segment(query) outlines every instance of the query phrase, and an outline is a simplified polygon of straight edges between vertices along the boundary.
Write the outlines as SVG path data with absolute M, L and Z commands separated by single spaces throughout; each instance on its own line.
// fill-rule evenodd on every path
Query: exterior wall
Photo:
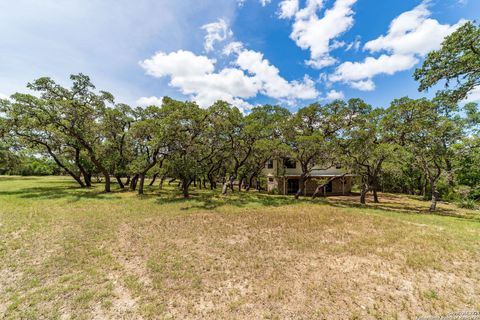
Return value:
M 269 169 L 265 167 L 262 171 L 263 176 L 268 176 L 270 175 L 274 176 L 298 176 L 302 174 L 299 162 L 298 161 L 295 168 L 284 168 L 282 159 L 273 159 L 273 168 Z M 343 169 L 337 169 L 336 167 L 332 167 L 328 169 L 321 170 L 321 168 L 313 167 L 312 173 L 316 175 L 340 175 L 344 173 Z
M 282 159 L 275 159 L 273 162 L 273 168 L 267 168 L 267 166 L 263 169 L 262 173 L 267 179 L 267 192 L 277 192 L 280 194 L 288 194 L 288 180 L 298 180 L 298 178 L 301 174 L 301 169 L 299 163 L 297 162 L 296 168 L 285 168 Z M 315 191 L 319 183 L 324 183 L 332 176 L 344 174 L 344 170 L 334 167 L 324 170 L 313 167 L 312 174 L 319 177 L 318 179 L 314 178 L 309 179 L 305 184 L 305 195 L 312 195 Z M 341 179 L 332 180 L 332 191 L 326 194 L 347 194 L 351 192 L 353 177 L 344 177 L 345 184 L 343 186 Z

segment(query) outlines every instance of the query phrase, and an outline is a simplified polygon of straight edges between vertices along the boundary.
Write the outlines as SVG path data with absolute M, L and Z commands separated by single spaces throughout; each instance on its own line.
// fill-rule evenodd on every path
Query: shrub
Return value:
M 460 203 L 459 205 L 461 208 L 470 209 L 476 209 L 477 205 L 476 201 L 472 199 L 468 198 L 464 198 Z

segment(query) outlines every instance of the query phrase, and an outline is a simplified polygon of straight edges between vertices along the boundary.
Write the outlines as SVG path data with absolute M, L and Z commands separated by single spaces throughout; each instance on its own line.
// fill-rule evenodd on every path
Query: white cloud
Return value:
M 345 97 L 343 93 L 344 92 L 334 90 L 330 90 L 327 94 L 326 99 L 331 101 L 333 100 L 344 99 Z
M 203 56 L 198 56 L 188 51 L 181 50 L 167 54 L 160 52 L 140 63 L 147 73 L 156 77 L 163 77 L 168 76 L 170 80 L 169 85 L 178 89 L 182 93 L 189 96 L 202 106 L 206 107 L 212 104 L 217 100 L 224 100 L 245 109 L 251 106 L 244 100 L 255 97 L 259 93 L 275 99 L 290 101 L 297 99 L 312 99 L 317 97 L 318 93 L 315 88 L 315 84 L 310 78 L 306 77 L 301 81 L 288 81 L 281 77 L 278 69 L 265 59 L 261 53 L 250 50 L 238 49 L 238 55 L 232 67 L 228 67 L 215 72 L 215 61 Z
M 319 18 L 316 12 L 323 7 L 323 0 L 308 0 L 306 6 L 302 9 L 296 12 L 291 34 L 290 36 L 301 49 L 309 49 L 311 57 L 307 64 L 316 68 L 320 68 L 334 64 L 337 60 L 330 55 L 330 51 L 336 49 L 341 42 L 333 41 L 342 34 L 351 28 L 354 22 L 352 7 L 358 0 L 336 0 L 332 8 L 325 10 L 323 17 Z M 293 13 L 290 10 L 288 14 Z M 286 12 L 284 16 L 288 17 Z M 282 18 L 282 10 L 280 15 Z
M 228 43 L 223 49 L 223 51 L 222 51 L 224 55 L 230 55 L 233 53 L 239 53 L 243 50 L 243 46 L 244 47 L 242 42 L 235 41 Z
M 213 72 L 215 61 L 204 56 L 198 56 L 189 51 L 180 50 L 178 51 L 167 54 L 163 52 L 158 52 L 149 59 L 145 60 L 139 63 L 147 72 L 147 74 L 157 77 L 170 76 L 180 77 L 183 76 L 201 76 Z
M 374 52 L 386 51 L 397 54 L 414 54 L 424 56 L 430 51 L 438 49 L 444 38 L 458 28 L 458 24 L 451 26 L 447 24 L 443 25 L 436 20 L 429 18 L 430 14 L 426 3 L 423 3 L 412 10 L 403 13 L 392 21 L 388 33 L 374 40 L 370 41 L 365 44 L 365 49 Z
M 205 36 L 204 47 L 206 52 L 213 51 L 215 42 L 221 42 L 226 40 L 232 36 L 233 34 L 227 22 L 223 19 L 218 19 L 218 21 L 206 24 L 200 28 L 204 30 L 208 33 Z
M 246 71 L 250 74 L 254 75 L 253 78 L 257 81 L 261 83 L 261 92 L 266 95 L 273 98 L 280 99 L 284 98 L 291 99 L 314 99 L 318 94 L 311 79 L 307 77 L 305 77 L 303 82 L 296 81 L 290 82 L 287 81 L 279 75 L 279 70 L 266 59 L 265 60 L 262 53 L 250 50 L 243 50 L 238 56 L 236 63 L 241 69 Z
M 264 7 L 270 3 L 272 1 L 270 0 L 259 0 L 259 3 Z M 242 7 L 246 1 L 247 0 L 237 0 L 237 5 L 240 7 Z
M 342 81 L 346 82 L 370 79 L 379 74 L 386 74 L 391 75 L 399 71 L 410 69 L 419 61 L 414 55 L 399 55 L 401 54 L 388 55 L 384 54 L 377 58 L 368 57 L 362 62 L 346 62 L 341 64 L 336 70 L 334 74 L 328 78 L 332 81 Z
M 299 0 L 284 0 L 279 3 L 279 10 L 278 14 L 280 18 L 285 19 L 289 19 L 291 18 L 298 12 L 299 8 Z
M 155 106 L 162 106 L 163 102 L 163 97 L 158 97 L 152 96 L 150 97 L 142 97 L 137 100 L 136 103 L 138 106 L 142 106 L 145 107 L 154 105 Z
M 9 99 L 9 96 L 5 95 L 7 94 L 0 93 L 0 99 Z
M 352 42 L 346 45 L 345 51 L 349 51 L 353 49 L 354 51 L 358 51 L 360 49 L 361 43 L 360 38 L 358 35 L 355 40 Z
M 370 79 L 366 80 L 354 81 L 352 81 L 349 83 L 352 88 L 357 89 L 363 91 L 371 91 L 375 90 L 375 83 Z
M 378 57 L 368 57 L 362 62 L 345 62 L 336 68 L 335 73 L 328 78 L 332 81 L 340 81 L 348 84 L 354 88 L 365 91 L 372 91 L 375 87 L 372 79 L 376 76 L 382 74 L 392 75 L 398 72 L 408 70 L 415 66 L 428 52 L 439 48 L 444 38 L 458 28 L 464 21 L 461 21 L 454 25 L 442 25 L 436 20 L 429 18 L 431 13 L 428 9 L 428 0 L 423 3 L 411 10 L 403 13 L 394 19 L 391 23 L 387 34 L 379 37 L 366 43 L 364 49 L 373 53 L 377 53 L 384 52 Z

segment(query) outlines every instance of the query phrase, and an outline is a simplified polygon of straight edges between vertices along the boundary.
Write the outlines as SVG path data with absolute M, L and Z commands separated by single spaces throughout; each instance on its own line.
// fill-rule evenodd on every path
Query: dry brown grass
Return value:
M 15 319 L 20 318 L 139 319 L 202 319 L 413 319 L 417 316 L 480 309 L 480 233 L 478 213 L 443 204 L 440 213 L 448 216 L 425 214 L 428 203 L 403 196 L 389 195 L 382 196 L 382 204 L 359 208 L 347 197 L 294 202 L 291 198 L 241 194 L 226 197 L 198 191 L 191 200 L 178 199 L 171 191 L 139 197 L 131 193 L 116 192 L 110 195 L 70 188 L 71 183 L 59 178 L 25 179 L 0 179 L 0 318 Z

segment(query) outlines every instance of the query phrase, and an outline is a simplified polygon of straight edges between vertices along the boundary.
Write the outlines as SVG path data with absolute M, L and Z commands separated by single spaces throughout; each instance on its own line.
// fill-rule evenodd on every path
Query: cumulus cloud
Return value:
M 364 49 L 372 53 L 383 53 L 378 57 L 367 57 L 363 62 L 345 62 L 336 68 L 335 73 L 329 77 L 331 81 L 339 81 L 350 84 L 351 87 L 361 90 L 369 91 L 375 88 L 372 78 L 377 75 L 384 74 L 391 75 L 398 72 L 408 70 L 415 66 L 427 53 L 440 47 L 441 43 L 445 37 L 454 31 L 464 22 L 463 20 L 454 25 L 440 24 L 437 20 L 430 18 L 431 13 L 428 8 L 428 2 L 424 2 L 411 10 L 403 13 L 394 19 L 391 23 L 387 34 L 370 41 L 365 44 Z
M 180 77 L 185 76 L 201 76 L 208 73 L 212 73 L 214 69 L 215 60 L 212 60 L 205 56 L 198 56 L 189 51 L 181 50 L 167 54 L 163 52 L 158 52 L 150 58 L 139 63 L 146 70 L 147 74 L 151 75 L 155 77 L 172 76 Z
M 327 93 L 326 100 L 334 101 L 332 100 L 344 99 L 345 97 L 342 91 L 331 90 Z
M 451 26 L 447 24 L 443 25 L 436 20 L 429 18 L 430 14 L 426 3 L 423 3 L 410 11 L 403 13 L 392 21 L 388 33 L 374 40 L 370 41 L 365 44 L 365 49 L 374 52 L 386 51 L 398 54 L 414 54 L 424 56 L 431 51 L 437 49 L 445 37 L 451 33 L 459 26 L 458 24 Z
M 233 33 L 230 28 L 228 23 L 223 19 L 217 19 L 219 21 L 206 24 L 201 27 L 202 29 L 206 31 L 205 39 L 204 44 L 205 51 L 208 52 L 213 51 L 215 43 L 224 41 L 231 37 Z
M 155 106 L 162 106 L 163 102 L 163 97 L 158 97 L 153 96 L 149 97 L 142 97 L 137 100 L 136 103 L 139 106 L 145 107 L 154 105 Z
M 279 10 L 278 14 L 280 18 L 285 19 L 289 19 L 293 17 L 298 12 L 299 8 L 299 0 L 284 0 L 279 3 Z
M 330 80 L 334 82 L 338 81 L 347 82 L 354 88 L 366 91 L 372 91 L 375 87 L 373 82 L 371 79 L 375 76 L 381 74 L 386 74 L 391 75 L 397 72 L 412 68 L 419 60 L 413 55 L 402 55 L 398 54 L 388 55 L 384 54 L 377 58 L 368 57 L 362 62 L 346 62 L 341 64 L 336 70 L 334 74 L 329 77 Z
M 231 66 L 215 72 L 215 65 L 216 61 L 205 56 L 198 56 L 191 52 L 181 50 L 167 54 L 159 51 L 152 57 L 139 63 L 145 69 L 146 73 L 155 77 L 170 77 L 169 85 L 180 90 L 184 94 L 189 96 L 202 106 L 207 107 L 217 100 L 224 100 L 244 109 L 251 106 L 244 100 L 255 97 L 259 93 L 275 99 L 290 101 L 297 99 L 315 99 L 318 95 L 314 81 L 307 77 L 300 81 L 287 81 L 280 74 L 278 69 L 273 65 L 260 53 L 255 51 L 242 49 L 242 46 L 236 45 L 234 51 L 237 55 Z
M 325 11 L 323 17 L 320 18 L 316 12 L 323 8 L 324 0 L 308 0 L 305 7 L 300 10 L 295 6 L 299 3 L 287 0 L 281 2 L 279 16 L 282 18 L 287 18 L 295 16 L 290 37 L 300 48 L 310 50 L 310 59 L 307 64 L 318 69 L 335 64 L 337 60 L 330 55 L 330 51 L 345 45 L 345 43 L 334 40 L 352 27 L 354 22 L 352 7 L 358 0 L 336 0 L 333 6 Z

